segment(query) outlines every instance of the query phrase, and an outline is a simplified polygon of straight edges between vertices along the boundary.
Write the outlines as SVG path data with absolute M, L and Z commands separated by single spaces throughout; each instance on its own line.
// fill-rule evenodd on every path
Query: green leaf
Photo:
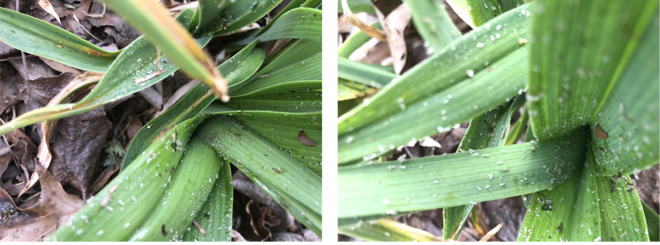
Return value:
M 443 241 L 439 238 L 430 233 L 423 230 L 417 229 L 390 219 L 380 219 L 375 221 L 359 223 L 351 226 L 340 227 L 339 229 L 341 233 L 365 240 L 370 241 Z
M 353 223 L 360 219 L 369 219 L 406 212 L 456 206 L 530 193 L 549 188 L 560 184 L 574 175 L 576 165 L 584 162 L 584 152 L 586 148 L 585 130 L 581 130 L 563 138 L 477 150 L 441 156 L 413 159 L 402 162 L 387 162 L 367 165 L 343 166 L 339 167 L 338 180 L 339 205 L 338 214 L 340 224 Z M 446 171 L 450 166 L 452 171 Z
M 600 221 L 598 204 L 597 185 L 595 177 L 593 174 L 593 167 L 586 159 L 582 164 L 574 163 L 582 168 L 576 169 L 576 178 L 572 178 L 566 181 L 562 184 L 547 191 L 539 192 L 532 196 L 531 202 L 527 207 L 528 211 L 519 232 L 518 241 L 565 241 L 591 241 L 600 240 L 601 232 L 599 225 Z
M 368 160 L 413 139 L 418 139 L 439 132 L 477 116 L 521 93 L 525 82 L 526 70 L 524 64 L 527 50 L 520 49 L 491 65 L 493 71 L 484 70 L 454 86 L 448 88 L 420 101 L 409 103 L 404 99 L 418 95 L 413 94 L 417 88 L 411 86 L 428 86 L 429 82 L 422 84 L 410 84 L 418 77 L 405 75 L 400 80 L 391 84 L 340 118 L 340 123 L 353 124 L 363 124 L 355 118 L 369 120 L 383 113 L 375 109 L 384 104 L 390 104 L 397 101 L 402 102 L 395 105 L 398 112 L 371 124 L 353 131 L 339 135 L 339 151 L 343 153 L 338 156 L 338 161 L 342 164 L 358 159 Z M 380 96 L 402 82 L 408 80 L 408 86 L 401 86 L 397 88 L 396 94 L 403 94 L 403 97 L 388 97 Z M 473 98 L 471 100 L 457 99 L 467 97 Z M 371 107 L 372 102 L 379 104 Z
M 522 226 L 518 241 L 637 241 L 648 241 L 648 234 L 641 202 L 634 188 L 626 185 L 632 181 L 626 176 L 598 176 L 595 171 L 595 162 L 591 151 L 588 160 L 582 170 L 581 178 L 574 178 L 551 190 L 542 192 L 534 196 Z M 547 206 L 549 199 L 551 204 L 551 208 Z
M 276 70 L 291 66 L 292 64 L 301 63 L 305 63 L 304 61 L 310 57 L 319 54 L 321 51 L 321 42 L 319 42 L 308 40 L 294 40 L 290 42 L 276 54 L 268 57 L 264 63 L 265 63 L 264 67 L 248 81 L 248 82 L 269 76 L 268 74 Z M 321 80 L 320 79 L 310 79 L 313 80 Z
M 515 8 L 521 5 L 525 4 L 525 0 L 466 0 L 468 10 L 474 26 L 480 26 L 485 23 L 497 16 L 507 11 Z
M 104 73 L 120 52 L 121 51 L 109 52 L 104 50 L 69 32 L 51 24 L 27 15 L 0 7 L 0 40 L 8 45 L 28 53 L 54 60 L 79 69 L 97 72 Z
M 211 26 L 215 23 L 219 22 L 226 16 L 221 14 L 224 10 L 231 7 L 236 1 L 218 0 L 200 0 L 198 8 L 193 17 L 194 25 L 196 25 L 195 31 L 196 30 L 195 34 L 205 35 L 200 31 L 204 30 Z
M 293 81 L 295 82 L 282 83 L 263 88 L 240 96 L 236 96 L 226 105 L 242 110 L 260 110 L 277 111 L 302 112 L 321 111 L 322 107 L 321 99 L 322 97 L 322 85 L 321 81 Z
M 200 138 L 192 137 L 178 166 L 171 169 L 175 174 L 168 181 L 163 196 L 155 207 L 148 211 L 149 217 L 129 239 L 129 241 L 181 241 L 189 226 L 206 201 L 213 188 L 215 182 L 219 177 L 218 173 L 223 165 L 228 165 Z
M 505 141 L 501 140 L 507 135 L 510 124 L 511 117 L 524 102 L 523 98 L 519 96 L 513 101 L 506 103 L 471 120 L 467 130 L 458 148 L 457 152 L 462 152 L 472 150 L 504 146 Z M 463 205 L 463 206 L 450 207 L 443 209 L 443 239 L 449 239 L 456 240 L 462 229 L 465 222 L 473 209 L 474 204 Z
M 657 164 L 660 160 L 660 131 L 660 100 L 660 79 L 657 69 L 660 65 L 660 57 L 648 55 L 652 53 L 660 53 L 659 46 L 660 28 L 658 24 L 658 13 L 657 11 L 641 40 L 640 44 L 619 77 L 602 109 L 591 123 L 592 127 L 592 148 L 596 157 L 597 167 L 597 172 L 604 175 L 627 174 L 645 169 Z M 597 130 L 601 131 L 605 134 L 597 134 Z
M 373 38 L 362 31 L 358 31 L 346 39 L 338 49 L 338 56 L 341 58 L 348 58 L 351 54 L 365 43 Z M 382 30 L 380 23 L 376 23 L 371 26 L 379 30 Z
M 513 127 L 510 132 L 505 143 L 505 145 L 510 145 L 518 142 L 522 135 L 522 132 L 526 129 L 528 122 L 529 118 L 528 115 L 527 110 L 524 110 L 522 114 L 518 119 Z
M 204 84 L 198 84 L 171 108 L 160 116 L 154 119 L 145 125 L 132 140 L 127 150 L 122 166 L 122 170 L 129 164 L 145 149 L 165 132 L 179 123 L 195 116 L 216 99 L 215 95 Z M 256 42 L 247 46 L 230 58 L 216 68 L 222 73 L 229 82 L 230 91 L 232 87 L 240 84 L 254 74 L 264 60 L 264 52 L 260 49 L 255 49 Z
M 605 1 L 585 1 L 575 2 L 553 1 L 539 1 L 535 6 L 534 23 L 532 34 L 534 42 L 531 46 L 530 66 L 531 70 L 527 95 L 529 103 L 530 122 L 535 135 L 540 139 L 553 137 L 592 122 L 599 112 L 600 107 L 610 95 L 638 47 L 647 28 L 658 28 L 651 26 L 652 18 L 657 11 L 658 1 L 611 2 Z
M 527 11 L 527 6 L 521 6 L 517 12 L 509 12 L 495 19 L 486 27 L 465 36 L 451 46 L 413 68 L 361 105 L 341 116 L 338 127 L 339 138 L 340 163 L 349 161 L 365 156 L 371 157 L 378 154 L 379 149 L 402 144 L 413 138 L 419 138 L 433 133 L 438 127 L 445 128 L 479 115 L 522 91 L 527 70 L 525 66 L 526 62 L 527 52 L 520 44 L 520 39 L 526 37 L 528 23 L 525 15 L 519 15 L 520 11 Z M 460 97 L 470 95 L 475 100 L 451 100 Z
M 266 70 L 270 67 L 266 67 L 253 76 L 249 81 L 246 81 L 246 85 L 234 92 L 233 96 L 239 97 L 244 96 L 263 89 L 264 88 L 278 85 L 283 83 L 287 83 L 295 81 L 317 81 L 321 80 L 321 73 L 322 55 L 319 49 L 314 55 L 302 58 L 299 62 L 289 63 L 285 66 L 274 70 Z
M 397 76 L 394 72 L 392 66 L 384 66 L 362 63 L 363 62 L 352 61 L 346 58 L 339 57 L 338 62 L 338 76 L 339 78 L 358 82 L 376 88 L 382 88 L 394 80 Z
M 161 4 L 155 4 L 151 2 L 139 0 L 124 0 L 122 1 L 105 1 L 108 5 L 148 39 L 153 44 L 161 51 L 188 76 L 194 79 L 197 79 L 209 86 L 215 93 L 220 98 L 224 101 L 228 101 L 229 97 L 227 94 L 227 81 L 215 70 L 215 66 L 212 60 L 200 47 L 187 30 L 189 28 L 185 28 L 170 17 L 168 10 L 164 8 Z
M 452 20 L 447 12 L 443 3 L 436 0 L 406 0 L 404 1 L 410 10 L 415 27 L 422 37 L 425 42 L 434 50 L 440 50 L 448 46 L 453 41 L 461 37 L 461 34 L 454 24 Z
M 221 168 L 212 190 L 208 197 L 207 201 L 198 213 L 195 219 L 206 232 L 204 235 L 197 227 L 192 224 L 189 225 L 190 230 L 185 233 L 183 241 L 199 241 L 222 242 L 227 242 L 231 241 L 232 227 L 233 195 L 232 177 L 230 164 L 224 163 Z
M 238 44 L 249 42 L 254 40 L 267 41 L 289 38 L 312 40 L 314 41 L 321 42 L 321 27 L 322 11 L 315 9 L 301 7 L 292 10 L 285 13 L 265 31 L 253 37 L 244 39 L 237 43 Z
M 364 12 L 375 16 L 376 14 L 373 6 L 370 0 L 347 0 L 348 5 L 351 11 L 351 12 L 356 13 Z M 338 10 L 339 14 L 344 12 L 342 7 L 341 0 L 338 0 Z
M 597 190 L 600 209 L 601 232 L 603 241 L 649 241 L 648 230 L 642 205 L 638 194 L 634 187 L 627 184 L 628 183 L 632 184 L 630 177 L 626 176 L 619 177 L 611 176 L 596 176 Z M 593 160 L 591 164 L 596 164 Z
M 254 112 L 240 113 L 235 115 L 243 124 L 261 135 L 291 155 L 319 176 L 322 174 L 321 156 L 322 150 L 322 130 L 321 123 L 322 119 L 321 110 L 315 112 L 305 113 L 287 113 L 265 112 Z M 315 142 L 314 145 L 303 144 L 300 133 L 304 132 L 304 136 Z
M 231 33 L 240 29 L 258 20 L 267 14 L 282 2 L 282 0 L 243 0 L 239 1 L 236 1 L 232 6 L 221 13 L 223 17 L 221 21 L 217 22 L 212 26 L 203 31 L 199 33 L 213 33 L 214 37 L 215 37 Z
M 273 18 L 269 21 L 269 22 L 265 27 L 260 29 L 260 33 L 265 31 L 269 29 L 276 21 L 278 19 L 283 15 L 290 11 L 291 10 L 301 7 L 310 8 L 315 8 L 319 6 L 321 2 L 321 0 L 292 0 Z
M 644 210 L 645 218 L 647 223 L 647 227 L 649 232 L 649 237 L 650 241 L 655 241 L 655 242 L 659 241 L 659 235 L 660 231 L 659 218 L 658 214 L 654 211 L 647 205 L 643 202 L 642 201 L 642 205 Z
M 216 152 L 236 166 L 256 183 L 258 182 L 269 190 L 279 193 L 281 203 L 297 220 L 320 235 L 321 223 L 321 178 L 306 168 L 302 167 L 302 163 L 283 151 L 276 145 L 262 135 L 245 126 L 235 119 L 229 116 L 217 116 L 209 119 L 198 128 L 199 136 L 205 140 Z M 312 212 L 303 212 L 307 210 Z

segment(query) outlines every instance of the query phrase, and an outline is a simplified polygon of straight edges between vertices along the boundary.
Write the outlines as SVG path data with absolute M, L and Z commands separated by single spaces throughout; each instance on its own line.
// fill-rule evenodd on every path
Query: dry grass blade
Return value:
M 483 236 L 479 241 L 480 242 L 485 242 L 489 240 L 491 238 L 499 231 L 503 224 L 498 224 L 498 225 Z

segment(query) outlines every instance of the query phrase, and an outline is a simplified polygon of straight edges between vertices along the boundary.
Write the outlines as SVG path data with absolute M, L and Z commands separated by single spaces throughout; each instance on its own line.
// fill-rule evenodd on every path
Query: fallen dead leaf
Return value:
M 406 4 L 401 4 L 386 17 L 375 7 L 376 13 L 382 25 L 385 32 L 392 59 L 394 70 L 397 75 L 401 74 L 406 62 L 407 55 L 406 42 L 404 32 L 405 28 L 409 23 L 411 18 L 411 14 Z
M 270 227 L 280 224 L 281 220 L 274 215 L 272 210 L 267 206 L 263 206 L 251 199 L 246 206 L 246 210 L 247 214 L 251 217 L 250 224 L 255 234 L 260 237 L 261 241 L 265 241 L 267 239 L 271 237 L 272 233 Z
M 58 181 L 42 167 L 38 166 L 37 169 L 41 176 L 40 181 L 42 189 L 38 201 L 34 205 L 27 207 L 17 207 L 9 195 L 4 190 L 0 190 L 0 212 L 4 214 L 10 214 L 8 219 L 0 224 L 0 238 L 2 242 L 11 241 L 41 241 L 53 232 L 86 203 L 78 197 L 66 193 Z
M 65 73 L 55 78 L 49 79 L 45 79 L 46 83 L 32 83 L 28 83 L 26 87 L 21 90 L 30 96 L 35 102 L 32 103 L 39 105 L 53 106 L 65 102 L 69 102 L 88 90 L 104 75 L 100 73 L 86 72 L 77 76 L 71 73 Z M 48 169 L 52 160 L 52 155 L 49 147 L 54 128 L 58 120 L 52 120 L 41 123 L 41 140 L 37 157 L 44 168 Z M 29 182 L 21 192 L 21 195 L 37 183 L 39 177 L 37 172 L 32 174 Z M 54 91 L 59 91 L 56 95 Z M 66 83 L 66 86 L 62 85 Z M 37 95 L 32 95 L 34 93 Z

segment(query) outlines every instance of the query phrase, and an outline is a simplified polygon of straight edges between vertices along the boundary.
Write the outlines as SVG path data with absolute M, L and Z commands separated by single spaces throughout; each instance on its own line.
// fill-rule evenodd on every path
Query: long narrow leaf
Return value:
M 574 175 L 577 164 L 584 162 L 584 153 L 586 146 L 584 130 L 578 131 L 566 138 L 478 150 L 442 156 L 414 159 L 403 162 L 388 162 L 368 165 L 340 167 L 338 176 L 339 208 L 338 213 L 340 224 L 354 222 L 362 218 L 375 218 L 404 212 L 462 205 L 530 193 L 549 188 L 560 184 Z M 446 171 L 450 166 L 453 171 Z
M 0 8 L 0 41 L 25 52 L 53 60 L 79 69 L 97 72 L 104 73 L 120 52 L 121 51 L 109 52 L 104 50 L 73 34 L 53 25 L 33 17 L 3 8 Z
M 359 159 L 368 160 L 413 139 L 418 139 L 439 132 L 477 116 L 508 100 L 523 91 L 526 73 L 525 60 L 527 56 L 527 50 L 520 49 L 492 65 L 492 71 L 484 70 L 456 86 L 452 86 L 441 92 L 436 93 L 420 102 L 411 105 L 401 99 L 391 98 L 389 99 L 403 101 L 394 108 L 400 112 L 361 128 L 344 134 L 339 137 L 339 149 L 341 153 L 338 157 L 340 164 Z M 352 118 L 361 118 L 365 120 L 369 120 L 368 116 L 373 116 L 371 108 L 367 111 L 361 111 L 359 106 L 352 111 L 342 115 L 342 118 L 361 124 Z M 386 97 L 378 97 L 381 93 L 385 92 L 386 88 L 372 97 L 373 101 L 367 98 L 361 106 L 372 103 L 376 100 L 382 102 Z M 409 96 L 410 87 L 400 89 L 407 89 L 399 92 Z M 469 95 L 473 100 L 461 100 L 452 98 L 464 98 Z
M 253 181 L 258 182 L 270 189 L 279 193 L 297 193 L 284 199 L 293 200 L 284 205 L 295 217 L 309 227 L 316 227 L 315 231 L 320 231 L 320 220 L 313 220 L 306 216 L 321 216 L 321 178 L 306 168 L 301 167 L 301 163 L 280 149 L 268 140 L 243 125 L 235 119 L 225 116 L 217 116 L 208 120 L 199 128 L 200 136 L 213 148 L 220 154 L 231 162 L 250 177 Z M 312 213 L 298 212 L 291 212 L 291 208 L 312 210 Z M 305 222 L 310 219 L 310 223 Z
M 363 63 L 349 60 L 349 59 L 340 57 L 338 60 L 338 77 L 344 79 L 362 83 L 369 86 L 377 88 L 382 88 L 394 80 L 397 76 L 394 72 L 392 66 L 382 66 Z
M 521 106 L 524 101 L 520 96 L 513 101 L 502 105 L 471 120 L 470 124 L 461 142 L 457 151 L 461 152 L 486 148 L 504 146 L 504 139 L 508 132 L 509 127 L 512 114 Z M 443 209 L 443 238 L 455 240 L 462 229 L 464 224 L 472 210 L 474 204 L 463 205 L 463 206 L 450 207 Z
M 230 164 L 223 161 L 202 139 L 192 136 L 179 165 L 173 171 L 176 173 L 168 180 L 168 184 L 158 205 L 148 212 L 150 216 L 144 223 L 129 239 L 129 241 L 179 241 L 183 239 L 186 230 L 195 217 L 195 214 L 201 209 L 213 188 L 215 181 L 219 178 L 218 174 L 222 166 Z
M 195 219 L 206 234 L 204 234 L 200 228 L 193 224 L 189 225 L 190 230 L 185 233 L 183 241 L 199 241 L 222 242 L 227 242 L 231 241 L 232 227 L 233 195 L 233 191 L 231 171 L 231 165 L 225 162 L 221 168 L 212 191 L 209 195 L 207 201 L 198 213 Z
M 592 135 L 592 145 L 596 158 L 598 172 L 604 175 L 615 175 L 619 173 L 627 174 L 645 169 L 657 164 L 660 160 L 660 131 L 660 100 L 660 79 L 657 69 L 660 65 L 660 57 L 656 55 L 648 55 L 660 53 L 660 27 L 658 23 L 658 11 L 652 21 L 641 38 L 639 46 L 631 58 L 601 110 L 591 124 L 593 128 Z

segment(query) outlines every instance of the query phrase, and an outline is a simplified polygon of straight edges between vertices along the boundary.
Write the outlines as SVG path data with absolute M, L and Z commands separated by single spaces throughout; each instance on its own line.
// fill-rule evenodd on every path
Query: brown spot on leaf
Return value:
M 302 129 L 298 134 L 297 139 L 299 141 L 304 145 L 307 146 L 316 146 L 317 144 L 317 143 L 308 137 Z
M 599 124 L 596 124 L 595 131 L 596 137 L 598 137 L 600 139 L 604 140 L 608 138 L 608 134 L 601 128 Z

